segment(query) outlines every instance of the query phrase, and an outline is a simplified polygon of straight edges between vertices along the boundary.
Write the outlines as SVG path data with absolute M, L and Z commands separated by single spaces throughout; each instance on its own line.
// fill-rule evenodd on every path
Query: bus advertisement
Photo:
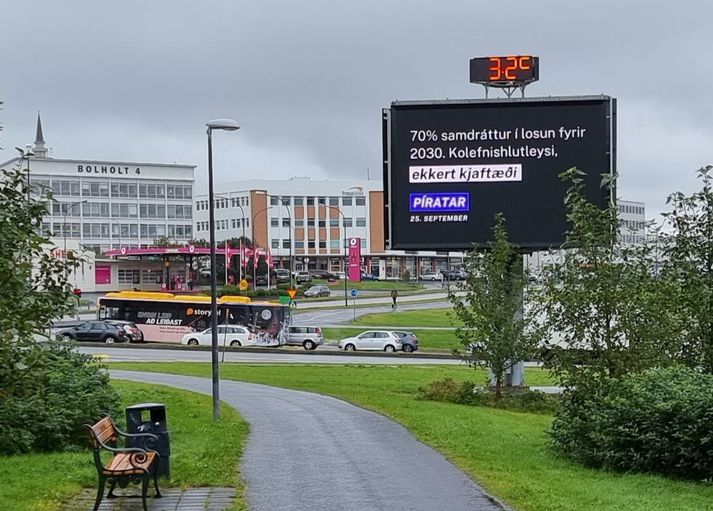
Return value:
M 156 342 L 178 342 L 185 334 L 202 331 L 210 327 L 211 308 L 210 297 L 197 295 L 175 295 L 170 293 L 129 291 L 107 293 L 98 300 L 98 319 L 114 319 L 134 322 L 142 331 L 145 340 Z M 257 336 L 263 346 L 278 346 L 284 343 L 284 333 L 290 322 L 290 310 L 288 306 L 269 302 L 252 302 L 249 298 L 241 296 L 223 296 L 218 299 L 218 323 L 239 325 L 247 327 Z

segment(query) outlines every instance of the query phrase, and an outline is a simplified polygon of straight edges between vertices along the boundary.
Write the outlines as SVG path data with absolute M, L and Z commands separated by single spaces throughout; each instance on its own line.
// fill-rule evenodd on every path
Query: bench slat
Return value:
M 131 464 L 131 456 L 127 453 L 120 453 L 108 461 L 103 470 L 104 475 L 138 475 L 143 474 L 148 471 L 156 456 L 156 452 L 148 452 L 146 459 L 143 463 L 135 463 L 135 466 Z

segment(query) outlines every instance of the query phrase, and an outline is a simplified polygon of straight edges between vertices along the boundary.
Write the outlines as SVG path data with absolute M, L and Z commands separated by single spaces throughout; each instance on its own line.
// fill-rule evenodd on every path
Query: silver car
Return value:
M 302 346 L 306 350 L 314 350 L 319 345 L 323 344 L 324 340 L 321 329 L 320 327 L 302 326 L 289 326 L 285 336 L 285 345 L 291 345 Z
M 375 350 L 384 351 L 388 353 L 394 352 L 402 349 L 402 344 L 401 337 L 392 331 L 378 330 L 371 330 L 354 337 L 350 337 L 340 340 L 338 346 L 345 351 L 366 350 Z

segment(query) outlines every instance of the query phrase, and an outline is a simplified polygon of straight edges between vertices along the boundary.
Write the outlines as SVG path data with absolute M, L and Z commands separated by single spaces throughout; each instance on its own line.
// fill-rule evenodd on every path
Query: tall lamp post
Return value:
M 63 235 L 63 247 L 64 259 L 65 265 L 64 264 L 65 281 L 67 278 L 67 226 L 66 222 L 67 216 L 71 209 L 76 206 L 88 202 L 88 200 L 84 200 L 76 202 L 69 205 L 63 215 L 63 221 L 62 225 Z
M 343 240 L 342 241 L 343 245 L 344 257 L 344 285 L 345 303 L 345 307 L 348 307 L 348 293 L 347 288 L 348 284 L 347 271 L 347 265 L 348 261 L 347 256 L 346 228 L 345 219 L 342 211 L 337 207 L 324 204 L 325 208 L 336 210 L 342 219 Z
M 237 131 L 240 127 L 236 121 L 229 119 L 216 119 L 207 122 L 208 156 L 209 206 L 209 220 L 211 275 L 211 351 L 213 416 L 214 420 L 220 419 L 219 377 L 218 332 L 217 287 L 215 230 L 215 215 L 212 150 L 212 130 Z

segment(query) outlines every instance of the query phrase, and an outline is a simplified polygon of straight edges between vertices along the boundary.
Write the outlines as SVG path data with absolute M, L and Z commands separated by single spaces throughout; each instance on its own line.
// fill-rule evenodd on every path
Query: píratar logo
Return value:
M 434 192 L 432 193 L 410 193 L 410 212 L 469 212 L 469 192 Z

